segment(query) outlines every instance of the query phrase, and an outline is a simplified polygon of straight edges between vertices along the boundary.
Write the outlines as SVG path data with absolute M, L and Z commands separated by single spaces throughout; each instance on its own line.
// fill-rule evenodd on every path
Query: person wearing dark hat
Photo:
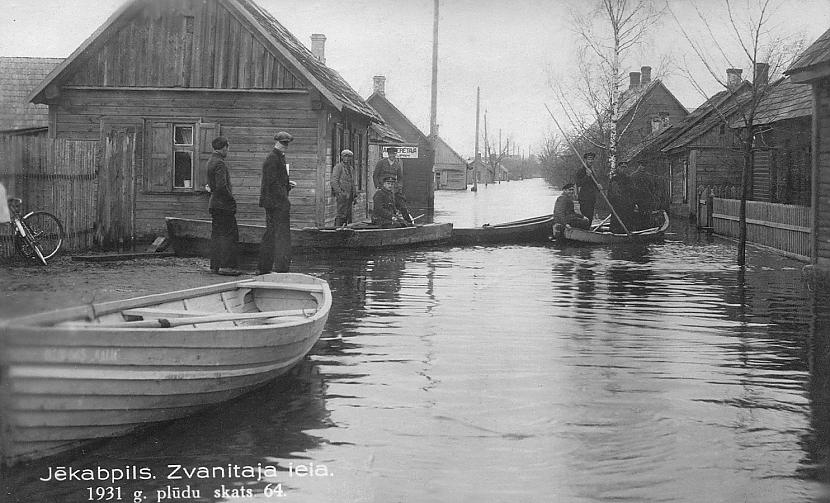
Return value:
M 289 133 L 280 131 L 275 136 L 275 146 L 264 161 L 262 168 L 262 179 L 259 205 L 264 208 L 266 216 L 266 229 L 261 243 L 258 267 L 258 274 L 265 274 L 274 270 L 278 272 L 288 272 L 291 260 L 290 219 L 290 203 L 287 195 L 296 183 L 289 181 L 288 165 L 286 161 L 285 153 L 293 137 Z
M 238 226 L 235 216 L 237 205 L 233 194 L 231 181 L 228 168 L 225 161 L 229 150 L 229 142 L 227 138 L 220 136 L 212 140 L 213 152 L 207 162 L 206 168 L 208 189 L 210 193 L 209 210 L 212 219 L 211 242 L 210 268 L 213 272 L 223 275 L 235 276 L 241 274 L 237 269 Z
M 345 149 L 340 153 L 341 161 L 335 165 L 332 172 L 331 187 L 336 199 L 336 207 L 337 214 L 335 218 L 335 226 L 339 227 L 344 226 L 352 222 L 352 210 L 353 206 L 356 202 L 357 190 L 354 169 L 354 155 L 351 150 Z
M 373 183 L 377 189 L 381 189 L 381 184 L 386 177 L 394 177 L 395 181 L 393 190 L 396 200 L 396 207 L 401 214 L 408 225 L 413 226 L 414 222 L 409 211 L 406 199 L 403 190 L 402 176 L 403 172 L 401 160 L 397 158 L 397 148 L 393 146 L 386 148 L 388 158 L 381 158 L 376 164 L 373 174 Z
M 577 170 L 576 177 L 577 199 L 580 205 L 580 213 L 586 217 L 590 223 L 593 220 L 595 204 L 598 191 L 598 188 L 588 169 L 593 170 L 593 163 L 596 156 L 594 152 L 586 152 L 583 156 L 585 164 Z
M 620 234 L 634 230 L 634 224 L 637 219 L 638 206 L 633 197 L 633 189 L 631 179 L 628 172 L 628 166 L 626 162 L 618 162 L 611 170 L 609 179 L 608 194 L 608 200 L 619 217 L 611 216 L 610 232 Z
M 574 183 L 567 183 L 562 189 L 562 194 L 558 196 L 555 202 L 553 215 L 554 231 L 555 235 L 561 233 L 561 230 L 566 226 L 582 229 L 588 229 L 590 225 L 590 220 L 576 212 L 574 208 L 575 188 Z
M 396 203 L 396 196 L 394 192 L 396 178 L 393 176 L 385 176 L 381 186 L 375 193 L 373 197 L 373 202 L 372 223 L 382 228 L 389 228 L 404 227 L 408 225 L 400 211 Z

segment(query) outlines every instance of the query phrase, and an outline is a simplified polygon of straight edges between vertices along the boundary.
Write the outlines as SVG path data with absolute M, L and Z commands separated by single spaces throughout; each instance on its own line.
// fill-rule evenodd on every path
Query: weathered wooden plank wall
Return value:
M 97 142 L 62 140 L 57 140 L 42 136 L 0 136 L 0 156 L 4 161 L 4 169 L 0 173 L 0 181 L 6 186 L 9 197 L 17 197 L 23 199 L 24 211 L 45 210 L 54 214 L 62 221 L 66 234 L 64 250 L 72 251 L 85 250 L 93 247 L 95 208 L 97 193 Z M 0 257 L 7 258 L 14 256 L 15 250 L 7 231 L 0 239 Z
M 747 201 L 747 241 L 777 250 L 783 254 L 801 260 L 810 261 L 811 235 L 812 209 L 808 207 L 756 201 Z M 713 198 L 713 227 L 715 233 L 734 238 L 739 238 L 739 223 L 740 199 Z

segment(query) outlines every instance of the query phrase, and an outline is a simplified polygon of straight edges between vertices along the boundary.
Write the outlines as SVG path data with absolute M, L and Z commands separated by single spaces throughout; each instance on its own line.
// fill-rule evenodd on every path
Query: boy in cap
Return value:
M 396 200 L 396 206 L 398 210 L 402 215 L 407 225 L 414 226 L 414 221 L 409 212 L 407 203 L 403 192 L 402 175 L 402 165 L 400 159 L 397 158 L 397 147 L 387 147 L 387 158 L 381 158 L 376 165 L 373 174 L 373 181 L 376 188 L 380 189 L 382 183 L 386 177 L 394 177 L 393 190 Z
M 341 161 L 335 165 L 332 172 L 331 187 L 336 199 L 337 213 L 335 220 L 335 227 L 344 226 L 352 222 L 352 210 L 353 206 L 356 202 L 357 190 L 354 173 L 354 155 L 351 150 L 345 149 L 340 154 Z
M 281 131 L 275 135 L 275 146 L 269 154 L 263 164 L 261 190 L 259 205 L 264 208 L 266 215 L 266 229 L 261 243 L 258 267 L 258 274 L 265 274 L 275 270 L 279 272 L 288 272 L 291 259 L 290 220 L 290 203 L 288 197 L 288 193 L 295 184 L 289 181 L 288 170 L 285 155 L 288 145 L 294 139 L 289 133 Z
M 580 212 L 587 218 L 590 223 L 593 219 L 594 211 L 598 188 L 588 169 L 593 170 L 593 163 L 596 156 L 594 152 L 586 152 L 583 156 L 585 164 L 577 170 L 576 179 L 576 187 L 578 191 L 578 195 L 577 199 L 580 204 Z
M 564 227 L 568 225 L 574 228 L 584 229 L 588 229 L 590 225 L 590 220 L 576 212 L 574 208 L 575 188 L 574 183 L 567 183 L 562 189 L 562 194 L 556 198 L 553 215 L 554 229 L 554 235 L 559 234 Z

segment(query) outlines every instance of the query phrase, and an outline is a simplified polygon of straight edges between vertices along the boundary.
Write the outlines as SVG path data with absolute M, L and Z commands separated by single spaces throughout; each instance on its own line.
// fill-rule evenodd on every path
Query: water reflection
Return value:
M 292 501 L 315 502 L 461 501 L 488 502 L 700 501 L 805 502 L 827 501 L 830 447 L 830 316 L 827 295 L 813 295 L 799 282 L 799 263 L 750 249 L 746 270 L 735 267 L 733 243 L 702 236 L 678 223 L 666 242 L 634 247 L 585 247 L 529 246 L 432 248 L 378 253 L 317 254 L 297 258 L 296 268 L 326 278 L 333 289 L 334 302 L 324 338 L 305 367 L 312 371 L 200 416 L 88 451 L 70 462 L 111 465 L 138 461 L 162 466 L 174 459 L 189 463 L 272 462 L 284 469 L 292 462 L 323 464 L 335 475 L 321 478 L 282 477 Z M 20 501 L 69 501 L 83 494 L 16 478 Z M 510 191 L 540 190 L 532 198 L 552 202 L 553 192 L 511 181 Z M 493 211 L 500 211 L 496 188 L 489 186 L 487 200 Z M 479 205 L 476 218 L 495 222 L 495 217 Z M 457 203 L 479 196 L 454 194 Z

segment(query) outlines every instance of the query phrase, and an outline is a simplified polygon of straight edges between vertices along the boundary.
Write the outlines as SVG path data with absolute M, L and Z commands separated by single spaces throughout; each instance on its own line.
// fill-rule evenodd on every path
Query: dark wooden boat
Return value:
M 607 226 L 602 226 L 595 230 L 585 230 L 574 228 L 567 226 L 558 233 L 555 232 L 555 240 L 562 242 L 574 242 L 590 244 L 614 244 L 645 243 L 658 241 L 663 239 L 664 235 L 670 224 L 669 217 L 665 211 L 658 211 L 653 214 L 653 218 L 654 226 L 642 230 L 632 231 L 630 236 L 626 234 L 611 233 Z
M 514 244 L 538 242 L 542 243 L 547 242 L 552 233 L 553 215 L 551 214 L 516 221 L 492 225 L 486 224 L 480 227 L 470 228 L 453 228 L 450 243 L 454 245 L 500 244 Z
M 422 244 L 435 244 L 449 239 L 452 233 L 452 223 L 433 223 L 403 228 L 383 229 L 364 224 L 340 228 L 291 228 L 292 248 L 301 250 L 318 249 L 367 249 L 401 247 Z M 166 223 L 169 237 L 174 250 L 178 256 L 199 256 L 208 257 L 210 253 L 211 220 L 206 220 L 166 217 Z M 238 224 L 240 251 L 244 254 L 257 254 L 265 228 L 261 225 Z
M 96 439 L 117 436 L 154 423 L 183 417 L 207 407 L 236 397 L 283 374 L 305 357 L 322 333 L 332 302 L 330 288 L 324 280 L 301 274 L 273 273 L 249 279 L 117 301 L 90 304 L 3 321 L 0 327 L 0 461 L 7 464 L 57 453 Z

